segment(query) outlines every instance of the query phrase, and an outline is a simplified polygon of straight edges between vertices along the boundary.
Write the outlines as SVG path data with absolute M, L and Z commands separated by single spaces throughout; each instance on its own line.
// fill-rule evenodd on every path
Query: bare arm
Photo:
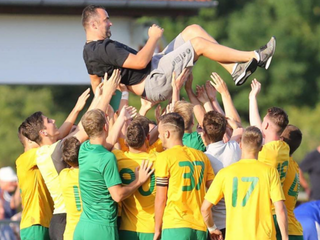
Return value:
M 254 79 L 251 84 L 251 91 L 249 95 L 249 118 L 250 124 L 251 126 L 255 126 L 259 128 L 261 131 L 262 125 L 262 123 L 261 118 L 259 112 L 257 100 L 257 96 L 260 91 L 261 87 L 261 84 L 255 79 Z
M 150 176 L 154 171 L 154 169 L 151 169 L 152 165 L 152 162 L 147 161 L 143 161 L 141 165 L 139 171 L 137 167 L 135 173 L 135 180 L 128 185 L 116 185 L 108 188 L 109 191 L 114 201 L 119 202 L 127 198 L 128 197 L 138 189 L 141 185 L 147 181 Z
M 151 60 L 155 50 L 157 42 L 161 37 L 163 33 L 163 29 L 158 26 L 154 24 L 149 28 L 148 34 L 149 38 L 147 42 L 143 48 L 135 55 L 130 53 L 128 57 L 125 61 L 122 67 L 126 68 L 137 69 L 144 69 L 148 64 Z
M 96 75 L 89 75 L 92 89 L 94 93 L 96 90 L 96 89 L 101 82 L 102 78 Z
M 205 111 L 200 102 L 197 98 L 192 89 L 193 76 L 194 75 L 190 74 L 188 79 L 185 85 L 185 89 L 191 103 L 194 104 L 194 108 L 193 109 L 195 117 L 200 125 L 202 126 L 203 120 L 205 113 Z
M 285 206 L 284 201 L 276 201 L 278 202 L 274 202 L 275 210 L 277 218 L 278 223 L 280 230 L 282 238 L 282 240 L 288 240 L 288 226 L 287 211 Z
M 162 227 L 163 217 L 164 212 L 166 204 L 167 198 L 167 191 L 168 187 L 164 186 L 156 186 L 156 190 L 155 207 L 155 229 L 154 240 L 159 240 L 161 236 Z
M 135 116 L 137 111 L 134 107 L 129 106 L 124 106 L 119 115 L 107 137 L 106 141 L 106 145 L 105 147 L 110 151 L 116 143 L 117 142 L 123 126 L 126 121 L 129 120 Z
M 89 95 L 90 89 L 89 87 L 87 90 L 82 93 L 79 97 L 75 106 L 67 118 L 64 122 L 59 129 L 59 135 L 58 139 L 61 139 L 67 136 L 69 133 L 78 116 L 78 115 L 85 105 L 88 98 L 89 98 L 90 94 Z
M 222 239 L 222 234 L 220 230 L 218 229 L 216 227 L 213 220 L 211 209 L 213 205 L 213 204 L 206 200 L 205 199 L 201 207 L 201 213 L 205 223 L 209 231 L 209 232 L 211 239 L 223 240 Z M 216 228 L 215 230 L 212 229 Z
M 235 121 L 241 124 L 241 119 L 237 111 L 234 106 L 231 96 L 229 92 L 226 84 L 222 79 L 217 73 L 212 73 L 211 78 L 212 78 L 212 82 L 211 83 L 215 88 L 221 95 L 224 108 L 225 112 L 225 116 L 228 118 L 232 118 Z
M 17 186 L 17 188 L 14 194 L 11 199 L 10 203 L 10 207 L 11 209 L 15 209 L 19 207 L 21 203 L 20 190 L 19 186 Z
M 211 81 L 206 81 L 206 91 L 207 95 L 211 102 L 213 107 L 215 110 L 216 111 L 224 115 L 225 115 L 225 114 L 220 105 L 216 97 L 216 93 L 217 91 L 213 86 L 211 83 Z
M 173 91 L 172 94 L 172 103 L 174 106 L 175 102 L 176 102 L 180 100 L 180 91 L 183 85 L 187 80 L 191 72 L 191 68 L 185 68 L 177 78 L 175 72 L 172 73 L 172 81 L 171 83 Z
M 205 89 L 204 86 L 197 86 L 196 89 L 196 93 L 198 100 L 202 103 L 205 110 L 205 112 L 213 111 L 214 109 L 212 104 L 209 98 L 208 97 Z

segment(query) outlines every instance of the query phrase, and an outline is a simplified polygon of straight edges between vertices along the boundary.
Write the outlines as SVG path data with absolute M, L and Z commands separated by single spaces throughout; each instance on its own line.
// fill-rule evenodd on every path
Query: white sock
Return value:
M 257 57 L 257 61 L 259 62 L 260 60 L 260 56 L 257 51 L 254 51 Z

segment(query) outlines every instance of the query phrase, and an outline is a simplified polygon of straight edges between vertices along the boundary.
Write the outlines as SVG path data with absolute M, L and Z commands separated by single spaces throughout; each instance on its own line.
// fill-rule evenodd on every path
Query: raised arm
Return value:
M 185 68 L 177 78 L 175 72 L 172 73 L 172 81 L 171 83 L 173 91 L 172 92 L 172 103 L 174 106 L 175 102 L 176 102 L 180 100 L 180 91 L 184 83 L 188 80 L 189 76 L 191 73 L 191 68 Z
M 128 57 L 125 61 L 122 67 L 126 68 L 137 69 L 144 69 L 148 64 L 151 60 L 155 50 L 158 40 L 162 37 L 163 31 L 164 30 L 155 24 L 153 24 L 149 29 L 148 34 L 149 38 L 147 42 L 143 48 L 135 55 L 130 53 Z
M 225 114 L 220 105 L 216 97 L 216 94 L 217 90 L 215 89 L 211 83 L 211 81 L 206 81 L 206 82 L 205 86 L 207 95 L 209 98 L 215 111 L 216 111 L 224 115 L 226 115 Z
M 214 110 L 214 109 L 210 100 L 208 97 L 205 89 L 204 86 L 196 86 L 196 95 L 199 101 L 202 103 L 206 113 L 207 112 Z
M 90 94 L 90 88 L 88 88 L 80 95 L 75 106 L 67 118 L 64 122 L 59 129 L 59 138 L 57 139 L 61 139 L 67 136 L 69 133 L 78 116 L 78 115 L 85 105 L 88 98 L 89 98 Z
M 192 89 L 193 76 L 194 75 L 190 74 L 187 81 L 185 85 L 185 89 L 190 101 L 194 106 L 193 110 L 195 117 L 200 125 L 202 126 L 203 118 L 204 120 L 205 111 L 201 103 L 197 98 Z
M 261 127 L 262 123 L 261 118 L 259 112 L 257 100 L 257 96 L 261 89 L 261 84 L 255 79 L 254 79 L 251 84 L 251 91 L 249 95 L 249 118 L 250 124 L 251 126 L 255 126 L 259 128 L 261 131 L 262 125 Z
M 214 87 L 221 95 L 224 108 L 225 112 L 225 116 L 228 118 L 232 118 L 232 119 L 240 124 L 241 124 L 241 119 L 235 107 L 234 106 L 231 96 L 229 92 L 226 84 L 222 79 L 217 73 L 212 73 L 211 78 L 212 78 L 212 82 L 211 83 Z
M 102 78 L 96 75 L 89 75 L 92 89 L 94 93 L 96 90 L 96 89 L 101 82 Z
M 118 117 L 110 131 L 106 140 L 106 144 L 105 146 L 110 152 L 116 143 L 117 142 L 123 126 L 125 122 L 131 119 L 135 116 L 137 112 L 136 108 L 129 106 L 124 106 L 120 112 L 119 117 Z

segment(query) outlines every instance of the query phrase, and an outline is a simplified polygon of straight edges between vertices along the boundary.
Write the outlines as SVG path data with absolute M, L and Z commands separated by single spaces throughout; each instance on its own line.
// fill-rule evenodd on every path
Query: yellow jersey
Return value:
M 63 236 L 64 240 L 73 240 L 73 234 L 76 226 L 79 220 L 82 210 L 82 204 L 79 187 L 79 168 L 68 168 L 62 170 L 59 175 L 60 181 L 62 188 L 62 192 L 67 212 L 66 226 L 65 231 Z
M 296 218 L 293 211 L 294 211 L 296 204 L 299 191 L 299 168 L 298 164 L 294 161 L 292 157 L 290 157 L 289 160 L 289 167 L 287 173 L 286 179 L 284 181 L 283 186 L 283 190 L 285 197 L 285 204 L 287 209 L 288 219 L 288 231 L 289 235 L 299 235 L 299 236 L 303 235 L 303 230 L 301 225 Z
M 52 160 L 51 156 L 57 145 L 60 141 L 57 142 L 51 145 L 46 145 L 39 148 L 38 147 L 36 162 L 37 160 L 37 165 L 45 182 L 47 187 L 54 202 L 54 214 L 66 213 L 65 204 L 62 194 L 62 190 L 57 171 Z
M 167 200 L 164 212 L 162 229 L 179 228 L 190 228 L 195 230 L 206 231 L 206 227 L 201 214 L 201 207 L 206 191 L 206 182 L 214 179 L 214 175 L 213 170 L 207 157 L 203 152 L 184 146 L 177 145 L 158 154 L 155 171 L 157 185 L 163 185 L 159 183 L 168 183 Z
M 272 141 L 263 145 L 262 149 L 259 153 L 258 157 L 258 161 L 259 161 L 274 167 L 278 170 L 279 175 L 281 184 L 283 184 L 284 181 L 287 173 L 289 162 L 289 153 L 290 149 L 288 144 L 281 140 L 277 140 L 279 141 Z
M 280 182 L 279 175 L 276 169 L 260 162 L 254 159 L 244 159 L 220 170 L 210 187 L 205 197 L 205 199 L 215 205 L 224 197 L 226 206 L 226 239 L 234 239 L 245 240 L 250 239 L 265 240 L 276 239 L 276 235 L 271 208 L 272 202 L 276 202 L 285 199 Z
M 21 218 L 20 229 L 24 229 L 32 226 L 38 224 L 44 227 L 49 227 L 51 218 L 53 213 L 53 201 L 48 190 L 40 172 L 36 164 L 36 156 L 37 148 L 34 148 L 20 155 L 16 161 L 17 173 L 18 180 L 21 193 L 21 197 L 23 209 Z
M 154 233 L 154 212 L 155 190 L 155 178 L 153 173 L 149 180 L 140 187 L 139 187 L 137 191 L 129 197 L 122 201 L 122 205 L 121 220 L 120 230 L 132 231 L 136 232 L 145 233 Z M 143 160 L 148 160 L 154 163 L 156 155 L 152 153 L 151 154 L 143 152 L 139 153 L 123 152 L 119 150 L 112 150 L 117 159 L 119 173 L 123 184 L 129 184 L 135 179 L 134 174 L 136 167 L 140 166 Z

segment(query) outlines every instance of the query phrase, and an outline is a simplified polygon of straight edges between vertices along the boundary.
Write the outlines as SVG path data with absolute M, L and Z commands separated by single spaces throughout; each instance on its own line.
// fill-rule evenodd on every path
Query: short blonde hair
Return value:
M 190 128 L 191 125 L 192 127 L 193 121 L 193 109 L 194 105 L 188 102 L 184 101 L 177 101 L 174 106 L 174 108 L 173 112 L 175 112 L 177 113 L 183 118 L 184 122 L 185 130 Z
M 81 122 L 83 126 L 86 133 L 89 137 L 90 138 L 94 137 L 99 136 L 102 134 L 104 126 L 105 126 L 106 122 L 106 118 L 105 114 L 102 110 L 98 109 L 94 109 L 85 113 L 83 117 L 81 118 Z
M 260 149 L 261 148 L 263 139 L 261 131 L 257 127 L 251 126 L 249 127 L 247 127 L 243 133 L 241 141 L 242 145 L 242 149 L 243 148 L 250 151 L 258 152 Z

